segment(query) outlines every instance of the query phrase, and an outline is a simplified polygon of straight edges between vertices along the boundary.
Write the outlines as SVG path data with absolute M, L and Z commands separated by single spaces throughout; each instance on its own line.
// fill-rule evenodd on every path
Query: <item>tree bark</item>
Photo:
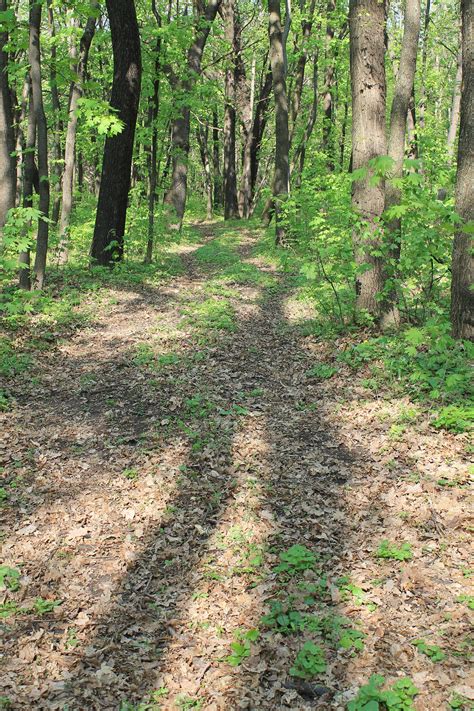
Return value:
M 255 191 L 260 159 L 260 151 L 267 120 L 267 116 L 271 93 L 272 85 L 272 76 L 271 69 L 265 72 L 264 78 L 261 84 L 252 127 L 252 136 L 250 152 L 251 172 L 250 171 L 251 187 L 251 209 L 255 208 Z
M 107 137 L 105 145 L 100 188 L 91 253 L 92 261 L 100 265 L 111 265 L 115 261 L 123 258 L 124 246 L 124 236 L 135 130 L 139 103 L 141 79 L 141 58 L 140 39 L 135 8 L 133 0 L 108 0 L 106 2 L 112 38 L 114 73 L 110 106 L 117 110 L 118 116 L 123 123 L 123 130 L 119 135 Z
M 41 76 L 40 40 L 41 6 L 35 0 L 31 0 L 29 16 L 29 56 L 33 107 L 37 129 L 37 137 L 39 210 L 40 214 L 37 231 L 35 261 L 33 270 L 34 274 L 32 287 L 39 290 L 43 288 L 46 267 L 49 231 L 49 209 L 50 197 L 48 163 L 48 141 L 46 117 L 44 111 Z
M 214 208 L 219 209 L 222 205 L 222 177 L 220 167 L 220 143 L 219 139 L 218 112 L 215 108 L 213 112 L 213 126 L 212 130 L 213 150 L 213 202 Z
M 326 28 L 326 49 L 325 53 L 326 65 L 323 98 L 323 120 L 322 147 L 327 158 L 326 163 L 329 170 L 333 171 L 335 166 L 334 153 L 333 128 L 334 117 L 333 114 L 333 97 L 332 93 L 334 89 L 335 77 L 334 54 L 332 44 L 335 32 L 332 23 L 331 15 L 335 10 L 335 0 L 329 0 L 327 7 L 328 22 Z
M 289 117 L 286 84 L 286 73 L 285 50 L 282 30 L 280 0 L 269 0 L 269 16 L 270 63 L 272 69 L 273 87 L 275 103 L 275 166 L 273 188 L 274 208 L 276 231 L 276 243 L 281 244 L 285 243 L 286 234 L 282 219 L 282 203 L 286 200 L 289 190 Z
M 390 121 L 390 129 L 388 145 L 388 154 L 393 161 L 393 165 L 390 171 L 390 179 L 386 182 L 385 205 L 386 210 L 400 203 L 401 197 L 401 189 L 391 181 L 400 179 L 403 174 L 403 162 L 405 155 L 408 110 L 413 90 L 420 28 L 421 9 L 420 0 L 407 0 L 405 8 L 404 29 L 399 65 L 392 103 Z M 401 245 L 401 218 L 393 218 L 386 224 L 393 246 L 391 250 L 395 260 L 399 260 Z
M 157 180 L 157 157 L 158 149 L 157 122 L 159 110 L 160 86 L 161 62 L 161 34 L 158 34 L 155 45 L 155 55 L 153 89 L 153 94 L 149 99 L 147 123 L 151 136 L 150 144 L 148 149 L 147 160 L 149 177 L 148 186 L 148 222 L 147 245 L 144 262 L 149 265 L 152 261 L 154 240 L 154 216 L 156 198 Z M 152 0 L 152 9 L 159 31 L 163 23 L 161 17 L 157 9 L 155 0 Z
M 301 23 L 302 36 L 300 49 L 295 72 L 295 83 L 292 97 L 290 110 L 291 126 L 290 137 L 289 142 L 291 147 L 294 138 L 297 122 L 301 106 L 301 101 L 305 76 L 305 72 L 308 56 L 308 44 L 311 34 L 316 0 L 311 0 L 307 16 L 305 16 Z
M 454 239 L 452 265 L 451 310 L 452 331 L 454 337 L 474 340 L 474 293 L 472 289 L 474 278 L 473 240 L 472 233 L 463 230 L 467 222 L 471 229 L 474 224 L 474 5 L 473 0 L 461 0 L 462 26 L 462 81 L 460 115 L 460 126 L 457 163 L 456 210 L 462 221 L 457 230 Z
M 307 147 L 308 143 L 313 131 L 317 116 L 318 102 L 318 54 L 316 53 L 314 58 L 313 67 L 313 78 L 312 82 L 313 88 L 313 95 L 311 107 L 309 112 L 305 129 L 302 137 L 295 151 L 291 166 L 291 175 L 295 175 L 295 184 L 298 188 L 301 184 L 302 175 L 304 167 Z
M 90 17 L 87 21 L 80 43 L 78 57 L 76 57 L 76 46 L 72 45 L 71 58 L 75 60 L 73 68 L 75 79 L 71 84 L 69 96 L 68 111 L 68 120 L 65 144 L 65 161 L 62 185 L 62 196 L 59 235 L 58 258 L 58 263 L 66 264 L 68 260 L 68 232 L 73 200 L 73 187 L 75 164 L 77 121 L 77 110 L 79 101 L 83 94 L 82 87 L 86 73 L 89 50 L 95 31 L 95 17 Z M 95 2 L 92 7 L 96 7 Z
M 461 95 L 462 73 L 462 51 L 460 47 L 457 62 L 457 69 L 453 93 L 449 127 L 447 137 L 448 162 L 451 164 L 454 156 L 454 152 L 456 137 L 460 116 Z
M 63 132 L 63 123 L 61 119 L 61 110 L 58 90 L 57 85 L 57 57 L 55 37 L 56 33 L 53 10 L 51 4 L 51 0 L 48 0 L 47 4 L 48 12 L 48 21 L 51 39 L 50 80 L 51 101 L 53 118 L 53 129 L 51 135 L 53 163 L 51 171 L 54 176 L 54 181 L 52 187 L 52 194 L 53 196 L 51 214 L 51 223 L 57 224 L 59 216 L 61 201 L 61 179 L 63 171 L 63 154 L 61 146 L 61 139 Z
M 13 110 L 10 89 L 8 79 L 8 57 L 4 48 L 8 41 L 8 35 L 3 31 L 0 35 L 0 251 L 2 244 L 2 232 L 7 216 L 8 210 L 15 206 L 16 186 L 16 166 L 15 159 L 12 155 L 15 149 L 15 142 L 13 124 Z M 7 0 L 0 0 L 0 12 L 6 12 L 8 8 Z
M 28 113 L 28 120 L 26 138 L 23 157 L 23 207 L 26 208 L 32 207 L 33 201 L 33 191 L 34 187 L 36 166 L 35 165 L 34 154 L 36 142 L 36 120 L 31 92 L 31 79 L 28 72 L 28 77 L 25 82 L 27 99 Z M 19 285 L 21 289 L 29 290 L 31 286 L 30 261 L 30 249 L 28 248 L 20 253 L 19 258 Z
M 385 3 L 378 0 L 350 0 L 350 54 L 352 97 L 352 156 L 353 171 L 367 168 L 368 174 L 353 183 L 352 205 L 360 223 L 353 231 L 354 253 L 359 272 L 356 279 L 356 307 L 376 317 L 382 316 L 383 306 L 377 296 L 383 290 L 385 281 L 383 262 L 379 254 L 382 242 L 382 228 L 380 219 L 384 209 L 384 184 L 382 180 L 370 181 L 369 161 L 386 155 L 385 116 L 386 87 L 384 62 L 385 48 L 384 28 L 385 24 Z
M 164 203 L 170 207 L 172 211 L 169 227 L 172 229 L 181 230 L 186 204 L 190 125 L 190 106 L 189 101 L 197 79 L 201 73 L 201 64 L 202 56 L 210 30 L 211 24 L 214 20 L 222 0 L 210 0 L 204 8 L 199 4 L 197 8 L 197 15 L 195 23 L 195 33 L 193 42 L 187 53 L 188 78 L 174 83 L 174 89 L 178 95 L 182 95 L 182 105 L 173 121 L 172 132 L 172 172 L 171 185 L 165 196 Z
M 206 215 L 208 220 L 212 219 L 213 211 L 213 189 L 210 165 L 208 145 L 209 128 L 207 124 L 205 127 L 198 125 L 196 132 L 200 153 L 201 160 L 204 172 L 204 181 L 207 201 L 206 208 Z
M 224 169 L 224 219 L 231 219 L 239 217 L 237 191 L 237 182 L 235 148 L 236 138 L 235 134 L 236 128 L 236 59 L 235 55 L 236 45 L 236 29 L 235 4 L 234 0 L 224 0 L 222 6 L 222 14 L 224 21 L 226 39 L 231 49 L 231 53 L 227 60 L 225 71 L 225 91 L 223 135 L 224 155 L 223 165 Z

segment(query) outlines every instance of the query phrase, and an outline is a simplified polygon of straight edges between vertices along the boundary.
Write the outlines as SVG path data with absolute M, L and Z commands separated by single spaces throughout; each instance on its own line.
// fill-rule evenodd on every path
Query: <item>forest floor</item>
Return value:
M 418 711 L 473 707 L 474 685 L 469 679 L 471 586 L 467 437 L 433 429 L 428 418 L 407 400 L 368 389 L 349 367 L 335 362 L 336 355 L 351 345 L 346 335 L 323 341 L 300 328 L 311 307 L 295 298 L 291 278 L 254 251 L 259 234 L 234 225 L 202 224 L 195 227 L 195 241 L 172 249 L 173 272 L 150 283 L 116 280 L 106 289 L 90 292 L 76 308 L 89 314 L 76 328 L 29 337 L 28 368 L 12 367 L 9 410 L 0 414 L 0 462 L 3 467 L 2 611 L 3 663 L 1 708 L 82 711 L 180 709 L 344 709 L 373 674 L 380 674 L 404 705 L 388 705 L 388 709 L 409 709 L 410 686 L 396 683 L 408 676 L 418 690 L 413 702 Z M 373 695 L 359 696 L 357 711 L 371 698 L 383 700 L 374 679 Z

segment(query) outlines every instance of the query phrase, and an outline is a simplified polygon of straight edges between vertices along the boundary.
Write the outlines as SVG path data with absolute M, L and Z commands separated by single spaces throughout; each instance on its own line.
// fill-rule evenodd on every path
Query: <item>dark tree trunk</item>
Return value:
M 183 97 L 183 102 L 178 114 L 173 122 L 172 133 L 172 174 L 171 185 L 166 194 L 164 202 L 172 209 L 170 228 L 180 230 L 182 226 L 186 204 L 190 125 L 190 107 L 189 102 L 197 79 L 201 73 L 201 62 L 204 49 L 210 30 L 211 24 L 214 20 L 222 0 L 210 0 L 204 8 L 199 4 L 195 24 L 195 33 L 194 40 L 188 51 L 187 58 L 188 77 L 178 82 L 173 82 L 173 87 L 177 94 Z
M 243 218 L 248 219 L 251 211 L 251 151 L 253 114 L 255 87 L 255 72 L 256 68 L 255 55 L 252 60 L 250 90 L 247 83 L 245 67 L 242 55 L 242 46 L 240 32 L 240 24 L 238 22 L 236 36 L 236 100 L 241 126 L 242 157 L 241 166 L 241 178 L 238 195 L 238 205 L 239 215 Z
M 107 137 L 105 145 L 100 188 L 94 233 L 91 251 L 91 257 L 94 262 L 101 265 L 110 265 L 118 259 L 122 259 L 124 250 L 124 237 L 135 129 L 139 103 L 141 79 L 141 60 L 140 39 L 135 9 L 134 0 L 106 0 L 112 39 L 114 66 L 114 74 L 110 104 L 112 108 L 116 109 L 123 126 L 122 132 L 115 136 Z
M 472 287 L 474 279 L 473 235 L 463 228 L 466 223 L 474 224 L 474 5 L 473 0 L 461 0 L 462 26 L 462 82 L 460 116 L 460 126 L 457 165 L 456 202 L 456 211 L 463 221 L 456 231 L 453 247 L 451 299 L 451 314 L 453 337 L 474 340 L 474 294 Z
M 275 102 L 275 167 L 273 187 L 274 209 L 276 229 L 276 243 L 282 245 L 285 241 L 285 229 L 282 221 L 281 208 L 288 195 L 289 189 L 289 127 L 288 104 L 286 86 L 286 73 L 285 50 L 282 30 L 280 0 L 269 0 L 269 8 L 270 18 L 269 22 L 270 60 L 272 71 L 273 87 Z
M 77 121 L 77 113 L 78 103 L 83 93 L 82 87 L 85 76 L 90 46 L 95 32 L 95 18 L 91 17 L 87 21 L 80 43 L 78 57 L 76 57 L 76 49 L 74 45 L 71 54 L 73 61 L 73 69 L 76 80 L 71 83 L 68 108 L 68 121 L 65 144 L 65 161 L 62 185 L 62 198 L 59 233 L 58 262 L 64 265 L 68 260 L 68 232 L 73 200 L 73 187 L 75 164 Z M 79 181 L 83 180 L 81 169 L 78 176 Z M 79 165 L 82 167 L 82 160 Z
M 29 22 L 29 56 L 33 106 L 37 130 L 37 138 L 39 210 L 40 214 L 37 231 L 33 286 L 34 289 L 42 289 L 44 284 L 48 247 L 49 223 L 43 217 L 48 218 L 50 197 L 48 166 L 48 145 L 47 126 L 43 103 L 41 76 L 40 41 L 41 5 L 32 0 L 30 5 Z
M 452 161 L 454 156 L 454 151 L 457 131 L 459 123 L 460 113 L 462 74 L 462 52 L 460 48 L 458 55 L 457 68 L 453 93 L 449 127 L 447 137 L 447 144 L 449 165 Z
M 212 130 L 213 150 L 213 202 L 214 208 L 220 208 L 222 205 L 222 177 L 220 167 L 220 144 L 219 137 L 218 114 L 217 110 L 213 110 L 213 126 Z
M 369 174 L 353 183 L 352 206 L 360 221 L 360 226 L 353 230 L 353 239 L 356 263 L 360 270 L 356 279 L 357 308 L 377 317 L 383 314 L 383 306 L 378 297 L 385 285 L 384 265 L 380 254 L 382 239 L 380 218 L 384 209 L 384 181 L 372 181 L 368 164 L 370 160 L 386 155 L 385 116 L 386 87 L 384 62 L 385 48 L 384 28 L 385 24 L 385 3 L 378 0 L 350 0 L 350 51 L 352 98 L 352 170 L 367 169 Z
M 420 129 L 424 129 L 425 123 L 426 97 L 426 74 L 427 56 L 428 33 L 430 21 L 431 0 L 426 0 L 424 19 L 424 24 L 422 40 L 421 74 L 421 83 L 420 102 L 418 116 Z
M 13 111 L 7 70 L 8 58 L 4 48 L 9 38 L 4 31 L 0 36 L 0 251 L 2 244 L 2 231 L 5 223 L 8 210 L 15 206 L 16 186 L 16 167 L 15 160 L 12 154 L 15 149 L 15 142 L 13 124 Z M 8 9 L 6 0 L 0 0 L 0 12 L 4 12 Z
M 297 122 L 301 106 L 301 102 L 305 76 L 305 72 L 308 56 L 308 44 L 311 34 L 316 0 L 311 0 L 307 16 L 305 16 L 301 23 L 302 33 L 301 45 L 295 71 L 295 81 L 290 110 L 291 125 L 290 140 L 290 147 L 291 147 L 295 133 Z
M 267 114 L 269 106 L 272 86 L 272 74 L 270 68 L 265 74 L 260 88 L 252 129 L 252 136 L 250 152 L 250 160 L 251 166 L 250 170 L 251 186 L 251 200 L 252 210 L 255 206 L 255 192 L 258 172 L 260 159 L 260 151 L 263 137 L 267 121 Z
M 222 6 L 222 14 L 224 21 L 226 38 L 231 50 L 225 68 L 225 94 L 223 134 L 224 156 L 223 166 L 224 182 L 224 219 L 231 219 L 239 217 L 237 191 L 236 158 L 235 154 L 236 136 L 236 59 L 235 55 L 236 45 L 236 28 L 235 5 L 234 0 L 224 0 Z
M 392 103 L 390 121 L 390 131 L 388 145 L 388 155 L 393 159 L 393 166 L 390 172 L 390 180 L 386 182 L 385 210 L 399 204 L 401 199 L 401 190 L 392 180 L 398 181 L 403 176 L 403 162 L 405 155 L 408 111 L 414 85 L 421 13 L 420 0 L 407 0 L 405 10 L 404 29 L 399 66 Z M 396 262 L 399 258 L 401 246 L 401 218 L 393 218 L 388 222 L 387 226 L 393 246 L 391 250 Z

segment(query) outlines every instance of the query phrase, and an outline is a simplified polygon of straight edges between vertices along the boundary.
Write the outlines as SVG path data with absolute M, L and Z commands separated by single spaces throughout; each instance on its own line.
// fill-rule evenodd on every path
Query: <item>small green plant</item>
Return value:
M 249 657 L 251 653 L 251 644 L 257 640 L 259 636 L 259 632 L 258 629 L 252 629 L 248 630 L 235 630 L 234 637 L 235 641 L 231 643 L 232 653 L 227 658 L 227 662 L 232 666 L 239 666 L 245 658 Z
M 399 547 L 387 540 L 382 540 L 375 554 L 376 558 L 393 559 L 393 560 L 406 561 L 411 560 L 413 556 L 410 544 L 406 542 Z
M 434 662 L 441 661 L 445 659 L 446 655 L 438 645 L 431 645 L 422 640 L 423 639 L 418 639 L 413 641 L 413 645 L 422 653 L 430 658 Z
M 201 699 L 193 698 L 186 695 L 181 695 L 176 698 L 176 707 L 181 710 L 186 711 L 189 709 L 201 709 L 203 705 L 203 700 Z
M 139 472 L 134 468 L 127 468 L 129 469 L 125 469 L 122 473 L 122 476 L 127 479 L 132 481 L 137 479 L 139 476 Z
M 459 711 L 472 711 L 474 707 L 474 702 L 466 697 L 456 692 L 452 696 L 448 703 L 449 708 Z
M 307 570 L 313 569 L 316 563 L 316 558 L 315 554 L 303 545 L 296 544 L 292 546 L 286 551 L 282 552 L 279 557 L 281 562 L 275 569 L 275 573 L 285 573 L 292 576 Z
M 474 610 L 474 596 L 466 594 L 461 594 L 456 600 L 457 602 L 466 603 L 469 609 Z
M 16 569 L 6 565 L 2 565 L 0 568 L 0 590 L 4 590 L 7 589 L 13 592 L 19 589 L 20 585 L 20 571 Z
M 440 429 L 444 429 L 451 432 L 458 433 L 463 433 L 472 430 L 474 421 L 474 406 L 466 405 L 450 405 L 441 409 L 432 423 L 435 428 Z
M 318 363 L 312 368 L 306 372 L 306 376 L 311 378 L 324 379 L 329 379 L 335 375 L 339 371 L 336 367 L 323 363 Z
M 261 624 L 267 628 L 274 629 L 284 635 L 300 632 L 305 629 L 305 624 L 307 616 L 299 611 L 291 609 L 288 605 L 284 605 L 279 601 L 273 601 L 270 606 L 270 612 L 261 618 Z
M 30 611 L 40 615 L 48 614 L 52 612 L 54 609 L 62 604 L 62 600 L 48 600 L 38 597 L 35 601 L 33 606 Z
M 347 707 L 348 711 L 410 711 L 414 710 L 413 699 L 418 693 L 418 689 L 413 684 L 411 679 L 407 677 L 396 681 L 388 690 L 381 690 L 385 680 L 383 676 L 375 674 L 370 677 L 368 684 L 361 687 L 356 698 L 349 702 Z
M 290 670 L 290 675 L 304 679 L 310 679 L 325 671 L 326 667 L 326 662 L 322 648 L 315 644 L 311 641 L 307 641 L 298 653 L 294 663 Z

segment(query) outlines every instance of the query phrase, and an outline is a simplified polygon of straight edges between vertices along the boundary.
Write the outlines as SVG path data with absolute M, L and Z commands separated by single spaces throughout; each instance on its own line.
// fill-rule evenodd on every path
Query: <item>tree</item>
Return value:
M 0 250 L 2 242 L 2 230 L 5 223 L 8 211 L 15 205 L 16 183 L 16 167 L 13 155 L 15 144 L 13 125 L 13 114 L 11 96 L 7 70 L 8 64 L 8 57 L 4 48 L 8 41 L 8 32 L 0 32 Z M 6 13 L 8 9 L 7 0 L 0 0 L 0 13 Z
M 275 154 L 273 190 L 276 231 L 276 244 L 283 244 L 285 240 L 285 229 L 282 222 L 281 210 L 282 204 L 288 195 L 289 189 L 289 124 L 288 103 L 286 85 L 286 63 L 284 39 L 281 18 L 280 0 L 269 0 L 269 18 L 270 61 L 272 72 L 274 98 L 275 102 Z
M 49 209 L 50 197 L 48 163 L 48 138 L 46 117 L 43 102 L 41 71 L 40 36 L 41 12 L 41 4 L 31 0 L 29 18 L 29 54 L 32 101 L 37 133 L 39 211 L 40 215 L 38 221 L 35 261 L 33 270 L 34 276 L 32 285 L 34 289 L 42 289 L 44 283 L 48 248 L 49 226 Z
M 77 121 L 77 113 L 79 101 L 83 94 L 83 85 L 86 72 L 90 46 L 95 32 L 96 21 L 95 16 L 90 16 L 87 21 L 80 43 L 78 57 L 75 43 L 71 49 L 71 58 L 73 62 L 73 72 L 75 77 L 70 86 L 68 109 L 68 119 L 65 143 L 65 160 L 62 184 L 62 196 L 59 232 L 58 260 L 61 265 L 68 262 L 68 231 L 73 199 L 73 184 L 75 164 Z M 91 6 L 95 9 L 97 5 L 94 1 Z
M 187 52 L 187 71 L 184 78 L 179 79 L 171 67 L 167 65 L 166 69 L 176 95 L 180 97 L 180 105 L 173 120 L 171 137 L 172 169 L 171 184 L 165 196 L 164 203 L 171 208 L 170 227 L 181 230 L 186 205 L 190 127 L 190 102 L 195 84 L 201 73 L 201 62 L 203 53 L 209 34 L 211 25 L 215 18 L 222 0 L 209 0 L 208 5 L 195 4 L 195 11 L 194 36 L 193 41 Z
M 451 315 L 452 328 L 454 337 L 474 340 L 474 267 L 472 230 L 474 226 L 474 5 L 473 0 L 461 0 L 462 26 L 462 82 L 460 116 L 460 127 L 457 162 L 456 201 L 456 210 L 461 220 L 455 234 L 452 259 Z
M 384 180 L 373 175 L 377 159 L 386 154 L 385 118 L 386 84 L 384 59 L 385 61 L 385 3 L 378 0 L 350 0 L 350 65 L 352 89 L 352 172 L 360 171 L 353 183 L 352 204 L 359 224 L 353 231 L 354 250 L 358 273 L 356 280 L 357 308 L 377 317 L 382 316 L 383 306 L 379 296 L 385 285 L 384 263 L 381 255 L 382 237 L 381 217 L 384 209 Z
M 104 152 L 101 181 L 91 253 L 91 257 L 94 262 L 101 265 L 110 265 L 117 259 L 122 259 L 124 248 L 124 236 L 135 129 L 139 104 L 141 81 L 141 58 L 140 39 L 135 7 L 133 0 L 107 0 L 107 9 L 112 39 L 114 72 L 110 105 L 116 112 L 123 125 L 123 129 L 119 134 L 107 137 Z
M 236 62 L 236 28 L 237 22 L 235 4 L 235 0 L 224 0 L 221 10 L 224 21 L 226 39 L 231 50 L 226 62 L 225 73 L 225 91 L 223 135 L 224 153 L 223 169 L 224 181 L 224 219 L 239 218 L 237 191 L 236 158 Z
M 393 162 L 390 172 L 390 180 L 386 181 L 385 211 L 400 203 L 401 191 L 397 184 L 403 173 L 403 162 L 405 154 L 405 148 L 409 105 L 413 90 L 420 26 L 421 11 L 420 0 L 407 0 L 405 8 L 404 30 L 398 71 L 392 103 L 390 119 L 390 128 L 388 144 L 388 154 Z M 390 234 L 390 238 L 394 243 L 393 251 L 395 258 L 399 259 L 401 243 L 401 219 L 397 217 L 391 219 L 388 223 L 387 228 Z

